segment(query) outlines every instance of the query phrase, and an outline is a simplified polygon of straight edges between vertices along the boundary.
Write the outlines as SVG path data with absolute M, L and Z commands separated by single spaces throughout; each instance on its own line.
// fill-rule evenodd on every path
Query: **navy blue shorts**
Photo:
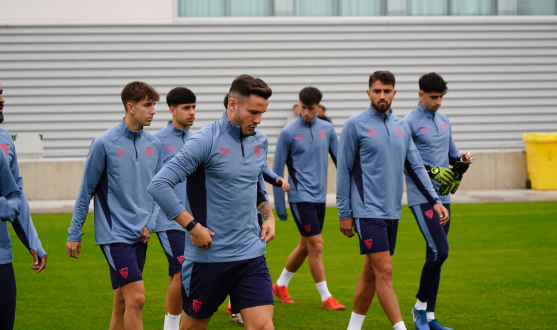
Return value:
M 161 244 L 168 260 L 169 264 L 169 276 L 174 276 L 175 273 L 181 271 L 182 264 L 184 259 L 185 239 L 185 232 L 180 230 L 169 230 L 165 231 L 157 232 L 158 237 Z
M 321 234 L 324 222 L 325 213 L 326 207 L 325 203 L 299 202 L 301 203 L 290 203 L 292 213 L 299 230 L 301 236 L 313 236 Z
M 104 245 L 101 245 L 101 249 L 109 264 L 112 286 L 114 290 L 124 285 L 142 280 L 142 273 L 145 263 L 146 258 L 147 244 L 138 242 L 133 244 L 123 243 L 116 243 Z
M 193 318 L 204 319 L 211 317 L 229 294 L 232 313 L 239 313 L 241 309 L 266 305 L 275 305 L 272 290 L 272 281 L 264 255 L 256 258 L 240 261 L 217 263 L 201 263 L 185 260 L 182 266 L 182 295 L 184 312 Z
M 389 251 L 391 256 L 394 254 L 399 220 L 388 220 L 373 218 L 359 218 L 355 220 L 360 243 L 360 255 Z

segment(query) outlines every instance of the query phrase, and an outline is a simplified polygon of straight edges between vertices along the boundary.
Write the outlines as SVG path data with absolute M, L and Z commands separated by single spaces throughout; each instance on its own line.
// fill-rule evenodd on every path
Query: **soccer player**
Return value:
M 8 230 L 7 221 L 11 221 L 14 230 L 21 241 L 30 252 L 34 261 L 31 267 L 39 273 L 46 267 L 47 259 L 47 255 L 43 248 L 36 231 L 31 218 L 28 202 L 23 191 L 23 181 L 19 171 L 17 160 L 17 155 L 12 137 L 6 129 L 0 127 L 0 144 L 1 150 L 0 154 L 5 157 L 10 172 L 13 179 L 18 188 L 20 196 L 20 200 L 19 215 L 12 219 L 13 212 L 16 210 L 14 201 L 12 201 L 7 189 L 1 188 L 2 196 L 9 196 L 7 201 L 5 197 L 0 197 L 0 212 L 4 213 L 0 227 L 0 282 L 3 286 L 0 292 L 0 329 L 12 329 L 15 317 L 16 295 L 16 286 L 12 263 L 12 244 Z M 4 100 L 2 96 L 3 90 L 0 85 L 0 123 L 4 121 L 3 110 Z M 3 174 L 0 178 L 6 184 L 13 182 L 8 177 Z M 8 217 L 4 216 L 7 214 L 11 215 Z
M 394 75 L 387 71 L 376 71 L 369 77 L 369 89 L 367 93 L 372 105 L 368 109 L 348 119 L 342 130 L 339 143 L 337 179 L 337 206 L 339 210 L 340 229 L 343 234 L 351 238 L 356 232 L 360 241 L 360 254 L 365 255 L 364 266 L 354 295 L 354 309 L 348 326 L 349 330 L 361 329 L 366 314 L 376 293 L 385 312 L 395 330 L 406 329 L 392 285 L 392 263 L 391 256 L 394 252 L 398 225 L 398 221 L 401 217 L 401 205 L 403 186 L 403 171 L 406 170 L 426 200 L 439 215 L 442 222 L 448 221 L 448 211 L 441 205 L 422 162 L 412 140 L 411 135 L 402 120 L 392 114 L 391 103 L 396 93 Z
M 170 218 L 161 210 L 158 215 L 158 220 L 154 231 L 157 235 L 169 262 L 169 285 L 166 298 L 164 330 L 178 330 L 180 321 L 182 300 L 181 291 L 181 266 L 184 259 L 185 237 L 185 230 Z M 161 142 L 163 153 L 163 163 L 167 162 L 178 153 L 182 146 L 192 135 L 189 129 L 194 122 L 196 111 L 196 95 L 186 87 L 176 87 L 167 94 L 166 99 L 172 118 L 165 127 L 153 135 Z M 174 186 L 174 191 L 188 211 L 190 209 L 186 194 L 186 181 Z
M 330 154 L 336 166 L 338 141 L 334 127 L 329 123 L 317 118 L 318 111 L 323 94 L 315 87 L 306 87 L 299 92 L 300 114 L 297 119 L 283 128 L 279 134 L 275 153 L 274 170 L 279 176 L 283 175 L 285 163 L 289 172 L 289 182 L 292 188 L 287 195 L 295 221 L 301 235 L 299 243 L 287 260 L 285 267 L 280 277 L 273 286 L 273 293 L 280 298 L 281 302 L 290 304 L 295 303 L 289 297 L 288 284 L 308 256 L 309 258 L 309 267 L 322 302 L 322 307 L 331 310 L 342 310 L 346 309 L 330 293 L 327 286 L 324 267 L 321 258 L 323 244 L 322 231 L 325 214 L 327 183 L 328 155 Z M 287 219 L 284 194 L 280 189 L 274 188 L 275 206 L 277 214 L 282 221 Z
M 256 129 L 267 109 L 272 91 L 263 80 L 242 74 L 234 80 L 230 88 L 228 108 L 219 120 L 209 123 L 187 141 L 178 154 L 166 164 L 149 185 L 148 190 L 168 216 L 187 229 L 184 259 L 182 266 L 182 287 L 183 309 L 181 329 L 206 329 L 211 317 L 229 294 L 231 298 L 232 313 L 241 313 L 246 329 L 275 329 L 272 322 L 273 308 L 272 283 L 264 255 L 267 244 L 275 237 L 275 220 L 269 203 L 266 199 L 258 204 L 258 194 L 262 189 L 262 168 L 267 158 L 268 144 L 267 137 Z M 184 181 L 188 177 L 187 191 L 192 213 L 188 212 L 173 190 L 174 185 Z M 257 209 L 265 221 L 260 228 L 257 221 Z
M 99 245 L 109 265 L 112 287 L 114 291 L 114 303 L 110 329 L 143 329 L 141 315 L 145 300 L 145 291 L 142 276 L 146 256 L 147 244 L 155 229 L 159 208 L 146 189 L 154 175 L 162 168 L 163 162 L 162 146 L 158 139 L 142 128 L 150 125 L 156 112 L 154 106 L 160 97 L 154 88 L 143 82 L 135 81 L 126 85 L 122 91 L 121 97 L 125 110 L 125 116 L 119 125 L 108 130 L 93 140 L 86 160 L 82 182 L 76 202 L 70 227 L 68 231 L 67 254 L 73 258 L 78 258 L 81 250 L 81 230 L 87 215 L 91 198 L 94 194 L 95 244 Z
M 446 81 L 439 75 L 433 72 L 423 75 L 419 80 L 419 105 L 404 118 L 414 142 L 423 162 L 433 175 L 431 182 L 440 198 L 442 204 L 450 211 L 450 195 L 447 190 L 441 188 L 443 184 L 437 181 L 433 172 L 437 173 L 448 172 L 451 176 L 448 183 L 453 186 L 450 192 L 454 193 L 458 187 L 455 181 L 459 184 L 463 174 L 474 155 L 468 152 L 460 154 L 453 140 L 451 125 L 449 119 L 438 111 L 441 106 L 443 98 L 447 91 Z M 412 179 L 409 173 L 406 173 L 408 204 L 426 241 L 426 261 L 423 268 L 415 307 L 412 312 L 416 328 L 430 330 L 452 330 L 441 325 L 434 316 L 437 295 L 440 279 L 441 267 L 447 258 L 449 249 L 447 236 L 450 224 L 450 220 L 441 226 L 439 218 Z M 453 170 L 448 170 L 449 164 L 453 166 Z

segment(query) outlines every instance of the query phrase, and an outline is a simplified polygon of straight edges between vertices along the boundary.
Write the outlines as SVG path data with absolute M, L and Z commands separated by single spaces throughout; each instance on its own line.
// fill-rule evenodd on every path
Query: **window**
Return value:
M 179 0 L 179 17 L 251 17 L 278 16 L 408 16 L 485 15 L 556 15 L 557 0 L 201 0 Z

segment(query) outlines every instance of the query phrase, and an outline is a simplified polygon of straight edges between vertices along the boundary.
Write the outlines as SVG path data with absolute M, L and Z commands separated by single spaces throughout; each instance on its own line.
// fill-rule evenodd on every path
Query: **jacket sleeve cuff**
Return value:
M 67 239 L 68 241 L 81 242 L 81 237 L 83 234 L 84 233 L 79 233 L 79 235 L 71 235 L 73 234 L 68 235 L 68 239 Z

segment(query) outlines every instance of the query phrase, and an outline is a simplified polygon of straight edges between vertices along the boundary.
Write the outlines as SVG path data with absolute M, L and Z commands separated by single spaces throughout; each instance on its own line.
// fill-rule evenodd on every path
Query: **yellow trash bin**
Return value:
M 532 189 L 541 190 L 557 190 L 557 133 L 528 133 L 523 135 L 523 139 L 526 145 L 527 167 L 528 175 Z

